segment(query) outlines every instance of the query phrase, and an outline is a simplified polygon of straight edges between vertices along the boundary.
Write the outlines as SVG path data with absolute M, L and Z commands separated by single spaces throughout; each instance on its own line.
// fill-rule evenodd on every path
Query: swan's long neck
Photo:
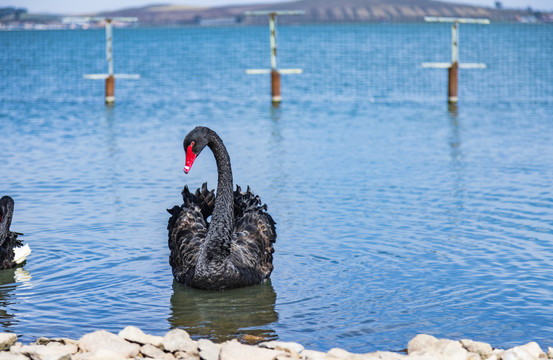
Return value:
M 231 237 L 234 229 L 234 209 L 233 186 L 233 179 L 229 155 L 221 139 L 215 132 L 211 132 L 210 135 L 208 145 L 212 151 L 216 160 L 218 175 L 218 182 L 215 202 L 210 224 L 206 238 L 205 247 L 203 252 L 207 260 L 211 260 L 228 256 L 230 252 Z
M 8 235 L 13 213 L 13 210 L 7 207 L 8 206 L 3 206 L 3 210 L 4 210 L 0 216 L 1 220 L 0 221 L 0 247 L 4 242 L 5 240 Z

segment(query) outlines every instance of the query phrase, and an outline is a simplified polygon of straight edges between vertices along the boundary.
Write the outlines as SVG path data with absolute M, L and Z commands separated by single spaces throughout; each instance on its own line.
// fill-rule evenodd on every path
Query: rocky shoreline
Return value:
M 135 359 L 180 360 L 281 360 L 290 359 L 313 360 L 471 360 L 524 360 L 553 359 L 553 348 L 549 347 L 545 353 L 536 342 L 532 342 L 505 350 L 492 348 L 489 344 L 470 340 L 460 340 L 438 339 L 429 335 L 417 335 L 408 344 L 406 353 L 380 351 L 366 354 L 354 354 L 341 349 L 335 348 L 325 353 L 306 349 L 299 343 L 275 341 L 264 342 L 257 345 L 249 345 L 233 340 L 218 344 L 206 339 L 193 340 L 186 331 L 179 329 L 170 330 L 164 337 L 146 334 L 137 327 L 128 326 L 117 335 L 103 330 L 93 332 L 85 335 L 78 340 L 63 338 L 50 339 L 40 338 L 33 343 L 25 345 L 17 341 L 17 335 L 10 333 L 0 333 L 0 360 L 112 360 Z

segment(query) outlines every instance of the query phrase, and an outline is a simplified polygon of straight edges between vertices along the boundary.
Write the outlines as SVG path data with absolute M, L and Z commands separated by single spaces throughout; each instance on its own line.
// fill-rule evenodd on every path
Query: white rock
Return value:
M 273 359 L 276 360 L 299 360 L 300 358 L 300 356 L 295 356 L 289 353 L 282 353 L 278 355 Z
M 535 342 L 531 342 L 524 345 L 518 347 L 528 352 L 531 356 L 538 358 L 543 355 L 545 355 L 542 350 L 540 346 Z
M 382 354 L 375 352 L 371 353 L 361 354 L 353 354 L 349 357 L 346 358 L 346 360 L 384 360 L 381 356 Z M 327 359 L 335 359 L 337 358 L 331 357 L 327 357 Z M 415 360 L 419 360 L 421 359 L 417 359 Z
M 462 345 L 457 341 L 443 339 L 438 342 L 436 348 L 437 352 L 431 352 L 431 354 L 439 354 L 445 358 L 451 360 L 458 359 L 463 360 L 467 359 L 468 355 L 468 351 L 462 347 Z
M 163 338 L 162 344 L 165 350 L 172 352 L 179 351 L 183 351 L 190 354 L 196 354 L 198 351 L 198 343 L 192 340 L 187 332 L 181 329 L 173 329 L 166 334 Z
M 338 359 L 346 359 L 352 357 L 353 354 L 345 350 L 338 348 L 334 348 L 330 350 L 329 350 L 327 354 L 329 356 Z
M 10 348 L 17 340 L 17 335 L 12 333 L 0 333 L 0 351 L 6 350 Z
M 15 353 L 4 351 L 2 352 L 0 352 L 0 360 L 28 360 L 30 359 L 26 356 L 20 353 Z
M 57 342 L 51 342 L 45 345 L 49 348 L 53 348 L 62 349 L 69 352 L 69 353 L 74 354 L 78 352 L 78 345 L 71 343 L 65 343 L 65 344 Z
M 220 348 L 220 347 L 211 341 L 206 339 L 201 339 L 197 342 L 198 346 L 199 354 L 202 360 L 219 360 Z
M 326 355 L 325 359 L 356 360 L 406 360 L 411 359 L 404 355 L 393 352 L 385 352 L 379 351 L 371 353 L 359 354 L 351 353 L 345 350 L 337 348 L 332 348 Z M 423 360 L 423 358 L 418 357 L 414 360 Z
M 155 336 L 146 334 L 140 329 L 136 327 L 132 326 L 128 326 L 119 332 L 118 336 L 119 336 L 129 341 L 141 344 L 142 345 L 146 344 L 150 344 L 156 347 L 162 347 L 163 342 L 163 338 L 159 336 Z
M 408 354 L 410 354 L 418 352 L 422 352 L 434 346 L 438 341 L 438 339 L 430 335 L 424 334 L 419 334 L 409 341 L 408 346 Z
M 493 354 L 493 350 L 490 344 L 485 343 L 483 342 L 479 342 L 466 339 L 459 340 L 463 346 L 466 350 L 470 352 L 477 353 L 482 357 L 486 358 L 492 355 Z
M 104 351 L 105 349 L 106 356 L 112 356 L 111 353 L 117 354 L 121 357 L 133 358 L 138 355 L 140 347 L 136 344 L 129 343 L 122 338 L 114 334 L 104 330 L 100 330 L 84 335 L 79 341 L 79 348 L 84 352 L 96 353 L 100 350 Z
M 548 347 L 547 357 L 549 358 L 553 358 L 553 349 L 552 347 Z
M 303 350 L 300 354 L 304 360 L 322 360 L 326 359 L 326 353 L 312 350 Z
M 105 348 L 101 348 L 93 352 L 80 353 L 73 355 L 72 360 L 124 360 L 129 358 L 123 356 L 119 353 Z
M 174 360 L 175 358 L 171 353 L 167 353 L 162 350 L 159 348 L 151 344 L 144 344 L 140 349 L 140 353 L 150 358 L 152 358 L 162 360 Z
M 63 345 L 74 345 L 78 348 L 78 341 L 76 340 L 71 339 L 67 338 L 55 338 L 51 339 L 43 337 L 39 337 L 35 342 L 35 344 L 40 345 L 47 345 L 54 342 L 55 343 L 59 343 Z
M 281 351 L 262 348 L 256 346 L 246 345 L 240 343 L 236 340 L 232 340 L 226 342 L 221 345 L 221 349 L 219 357 L 220 360 L 242 360 L 246 359 L 265 360 L 273 360 L 280 354 L 285 354 L 285 352 Z
M 435 337 L 428 335 L 418 335 L 408 343 L 408 353 L 410 357 L 413 355 L 427 357 L 436 359 L 459 360 L 466 360 L 468 356 L 467 350 L 462 346 L 460 342 L 446 339 L 436 339 Z
M 198 360 L 198 356 L 189 354 L 186 353 L 181 351 L 178 351 L 173 353 L 174 358 L 178 360 Z
M 19 351 L 34 360 L 70 360 L 72 355 L 71 350 L 66 345 L 57 344 L 52 346 L 38 345 L 32 345 L 22 346 Z
M 375 353 L 372 353 L 377 356 L 379 359 L 386 360 L 404 360 L 408 359 L 407 355 L 400 354 L 395 352 L 383 352 L 379 351 Z
M 15 353 L 20 353 L 20 351 L 19 351 L 23 345 L 21 342 L 17 342 L 9 348 L 10 352 Z
M 501 360 L 537 360 L 541 355 L 545 356 L 539 345 L 535 342 L 531 342 L 521 346 L 514 347 L 505 351 L 501 355 Z
M 501 360 L 519 360 L 519 357 L 513 352 L 508 350 L 501 354 Z
M 260 347 L 262 347 L 275 350 L 282 350 L 288 352 L 292 354 L 298 354 L 305 349 L 304 348 L 301 344 L 300 344 L 293 342 L 271 341 L 267 342 L 264 342 L 259 344 Z

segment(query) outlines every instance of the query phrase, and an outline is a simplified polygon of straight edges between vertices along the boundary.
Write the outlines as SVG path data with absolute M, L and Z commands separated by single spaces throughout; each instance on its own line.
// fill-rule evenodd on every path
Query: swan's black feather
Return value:
M 4 241 L 0 247 L 0 270 L 12 268 L 18 265 L 14 261 L 14 248 L 23 246 L 23 242 L 18 238 L 19 233 L 9 231 Z
M 238 259 L 244 259 L 244 261 L 250 268 L 254 268 L 256 273 L 260 275 L 262 280 L 268 278 L 273 270 L 272 259 L 272 255 L 274 251 L 273 245 L 276 240 L 276 224 L 271 215 L 267 213 L 267 206 L 261 202 L 260 198 L 251 192 L 249 185 L 246 192 L 242 193 L 237 185 L 237 189 L 234 193 L 235 227 L 233 238 L 233 246 L 231 254 L 235 259 L 235 263 L 239 263 Z
M 13 214 L 14 202 L 12 198 L 8 196 L 3 196 L 0 200 L 0 270 L 11 268 L 15 267 L 17 265 L 14 260 L 14 248 L 23 246 L 23 242 L 18 239 L 18 235 L 23 235 L 23 234 L 15 232 L 9 230 L 11 223 Z
M 194 278 L 195 266 L 197 262 L 201 244 L 205 238 L 207 231 L 207 225 L 199 207 L 194 200 L 187 199 L 181 207 L 176 206 L 168 210 L 171 214 L 168 225 L 169 235 L 170 263 L 175 279 L 180 282 L 185 283 L 191 282 Z
M 267 213 L 267 205 L 261 203 L 261 199 L 250 191 L 249 186 L 247 192 L 242 192 L 239 186 L 234 193 L 234 229 L 230 246 L 230 256 L 229 261 L 239 274 L 231 280 L 222 276 L 212 280 L 213 284 L 199 284 L 194 278 L 196 265 L 200 249 L 207 233 L 208 226 L 207 217 L 212 214 L 215 195 L 214 190 L 208 191 L 206 182 L 192 195 L 186 185 L 182 192 L 184 202 L 182 206 L 175 206 L 168 211 L 171 215 L 168 225 L 169 235 L 170 261 L 175 279 L 184 284 L 211 289 L 220 289 L 246 286 L 262 282 L 269 277 L 273 269 L 272 263 L 274 250 L 273 245 L 276 240 L 276 224 L 271 215 Z M 225 272 L 223 265 L 221 272 Z

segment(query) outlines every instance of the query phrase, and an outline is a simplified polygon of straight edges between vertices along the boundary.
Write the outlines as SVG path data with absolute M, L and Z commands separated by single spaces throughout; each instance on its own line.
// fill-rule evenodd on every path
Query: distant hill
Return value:
M 502 21 L 514 21 L 517 16 L 529 15 L 529 11 L 515 10 L 504 10 L 492 8 L 442 2 L 433 0 L 301 0 L 282 3 L 211 7 L 190 7 L 171 5 L 159 5 L 125 9 L 95 14 L 101 16 L 128 16 L 137 17 L 142 24 L 181 24 L 198 23 L 214 21 L 226 21 L 232 23 L 251 23 L 255 18 L 242 16 L 245 11 L 260 10 L 303 10 L 306 14 L 302 16 L 282 18 L 284 22 L 368 22 L 397 21 L 421 21 L 424 16 L 469 17 L 482 17 Z
M 27 8 L 16 8 L 11 6 L 9 7 L 0 7 L 0 24 L 4 23 L 15 22 L 42 22 L 42 23 L 55 21 L 59 21 L 62 15 L 48 14 L 29 14 Z

